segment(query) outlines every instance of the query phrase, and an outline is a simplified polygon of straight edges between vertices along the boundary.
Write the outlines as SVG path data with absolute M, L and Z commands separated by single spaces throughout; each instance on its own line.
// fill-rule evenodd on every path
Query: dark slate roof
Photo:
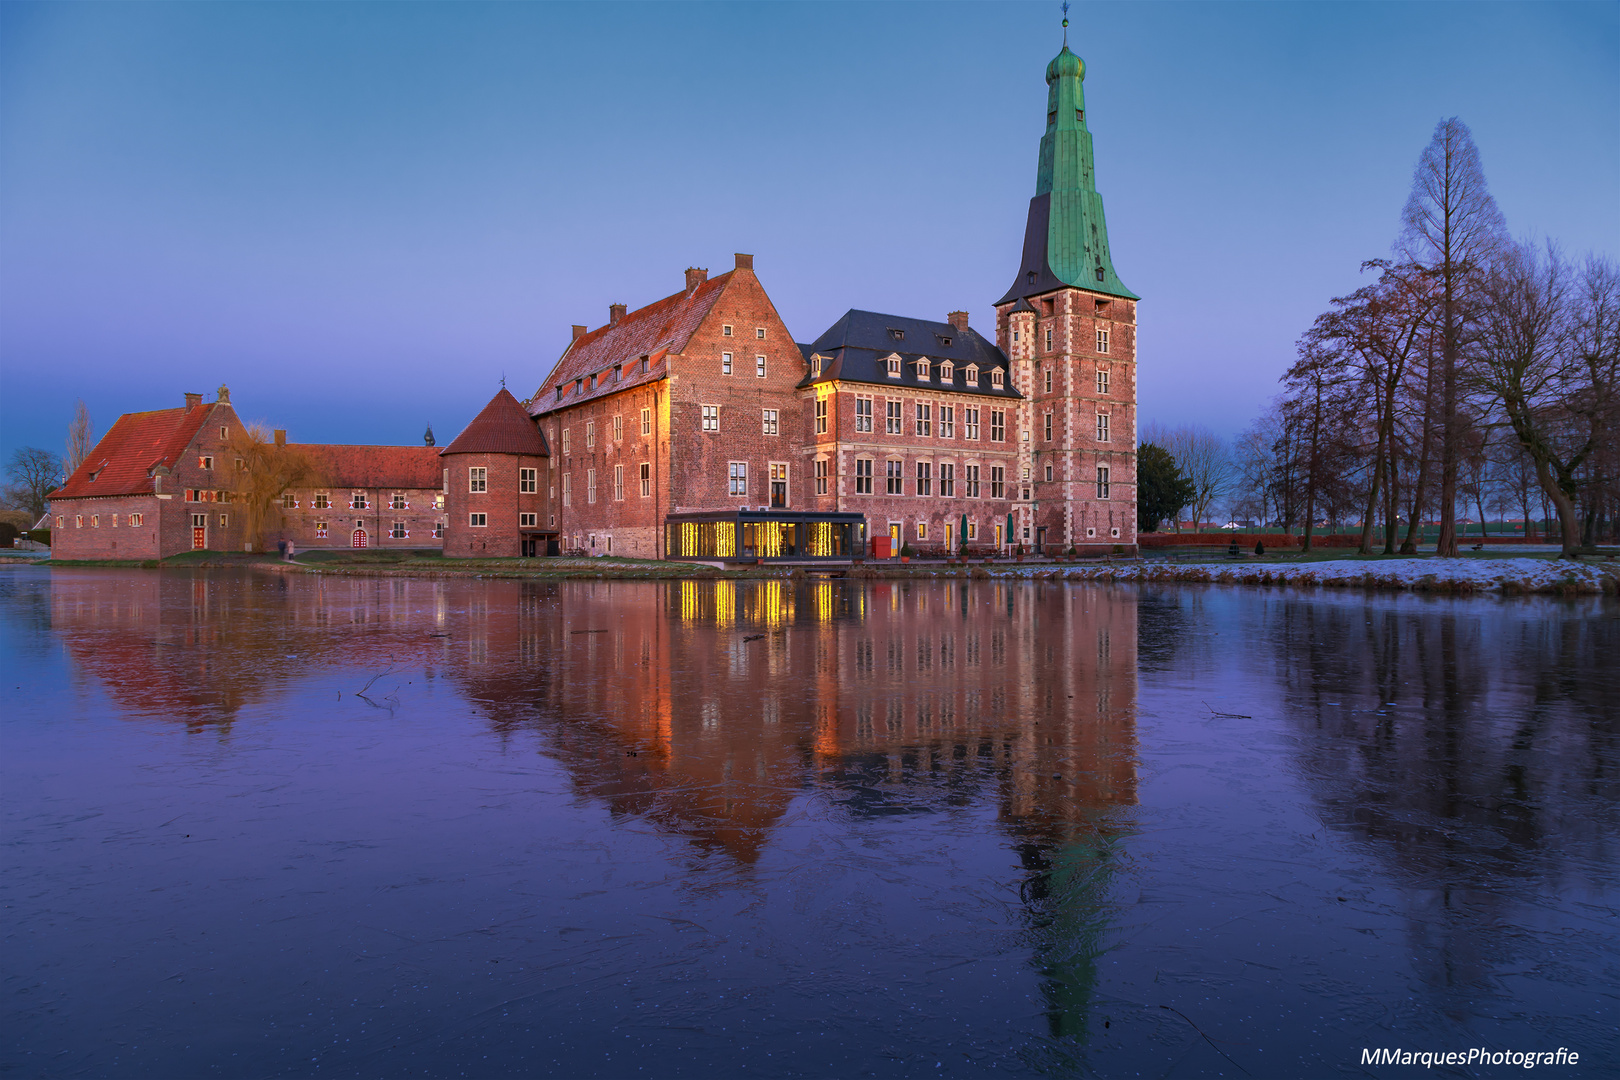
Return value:
M 681 291 L 623 315 L 619 321 L 588 332 L 573 341 L 528 404 L 533 416 L 666 377 L 665 356 L 679 353 L 720 296 L 734 272 L 728 272 L 702 282 L 690 292 Z M 649 358 L 648 373 L 641 374 L 638 361 L 644 356 Z M 613 368 L 623 365 L 620 381 L 612 380 Z M 591 387 L 591 377 L 596 375 L 596 385 Z
M 498 453 L 537 456 L 549 456 L 547 445 L 537 425 L 528 412 L 504 386 L 463 431 L 441 451 L 445 455 L 461 453 Z
M 970 328 L 962 331 L 947 323 L 851 309 L 810 345 L 799 345 L 808 363 L 813 354 L 825 358 L 820 377 L 812 380 L 808 370 L 800 386 L 834 380 L 904 387 L 915 390 L 952 390 L 1014 400 L 1021 397 L 1013 388 L 1007 359 L 997 346 Z M 928 382 L 917 378 L 916 361 L 924 356 L 934 362 Z M 890 378 L 885 361 L 896 352 L 902 360 L 901 378 Z M 978 364 L 981 379 L 976 386 L 968 384 L 964 371 L 969 364 Z M 951 381 L 939 379 L 939 361 L 950 360 L 955 368 Z M 1003 389 L 994 389 L 988 373 L 999 368 L 1004 374 Z
M 47 496 L 52 499 L 150 493 L 154 491 L 153 470 L 160 466 L 173 469 L 210 415 L 215 403 L 122 415 L 62 486 Z
M 315 478 L 298 486 L 367 489 L 438 489 L 443 486 L 442 467 L 436 448 L 418 445 L 310 444 L 288 444 L 289 448 L 307 454 L 315 467 Z

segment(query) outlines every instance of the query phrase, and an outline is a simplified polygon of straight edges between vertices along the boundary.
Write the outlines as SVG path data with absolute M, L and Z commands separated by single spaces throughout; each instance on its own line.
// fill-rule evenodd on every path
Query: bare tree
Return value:
M 8 464 L 7 471 L 10 482 L 3 491 L 7 504 L 30 514 L 32 522 L 37 522 L 46 512 L 48 505 L 47 495 L 62 483 L 61 462 L 53 453 L 37 447 L 23 447 L 14 452 Z
M 235 460 L 233 500 L 241 505 L 246 540 L 253 550 L 262 550 L 275 502 L 290 488 L 318 482 L 319 468 L 313 458 L 301 448 L 287 445 L 275 437 L 261 424 L 249 424 L 234 435 L 227 446 Z
M 1227 489 L 1233 477 L 1233 463 L 1226 443 L 1208 429 L 1197 425 L 1182 425 L 1169 430 L 1157 424 L 1149 424 L 1143 433 L 1144 440 L 1162 446 L 1171 453 L 1182 476 L 1192 484 L 1192 494 L 1188 507 L 1192 508 L 1195 530 L 1206 518 L 1212 505 Z
M 67 453 L 63 463 L 63 475 L 70 478 L 93 450 L 95 443 L 90 416 L 85 402 L 80 398 L 77 403 L 73 419 L 69 425 L 66 446 Z
M 1467 126 L 1455 117 L 1440 121 L 1416 168 L 1412 191 L 1402 213 L 1403 231 L 1397 245 L 1405 259 L 1424 270 L 1434 281 L 1440 298 L 1440 529 L 1436 552 L 1440 557 L 1457 554 L 1456 519 L 1458 460 L 1461 446 L 1457 411 L 1459 358 L 1473 324 L 1480 273 L 1506 239 L 1504 220 L 1488 190 L 1479 156 Z

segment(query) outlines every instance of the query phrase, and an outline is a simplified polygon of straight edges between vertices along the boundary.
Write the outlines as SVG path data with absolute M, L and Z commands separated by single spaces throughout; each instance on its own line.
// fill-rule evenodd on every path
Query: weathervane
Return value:
M 1062 23 L 1063 31 L 1063 46 L 1067 48 L 1067 30 L 1069 23 L 1067 16 L 1070 4 L 1066 0 L 1062 5 L 1063 17 Z

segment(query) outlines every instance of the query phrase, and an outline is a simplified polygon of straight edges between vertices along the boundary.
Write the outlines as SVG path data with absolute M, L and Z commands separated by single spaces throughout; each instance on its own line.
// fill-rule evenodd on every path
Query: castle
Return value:
M 599 328 L 576 325 L 564 353 L 526 402 L 504 390 L 445 448 L 327 448 L 335 464 L 367 451 L 393 464 L 373 478 L 322 476 L 319 488 L 286 493 L 285 509 L 275 536 L 312 546 L 441 546 L 448 557 L 515 557 L 565 553 L 704 560 L 827 559 L 915 551 L 1135 552 L 1136 302 L 1112 264 L 1083 95 L 1084 62 L 1065 46 L 1046 68 L 1046 122 L 1018 273 L 997 306 L 993 341 L 974 330 L 960 310 L 939 321 L 851 310 L 807 345 L 795 342 L 744 253 L 725 274 L 689 267 L 679 291 L 632 311 L 617 303 Z M 233 546 L 228 516 L 191 502 L 216 493 L 162 477 L 212 463 L 212 442 L 224 446 L 236 417 L 192 412 L 230 406 L 223 392 L 219 403 L 124 417 L 53 498 L 62 558 L 109 557 L 95 502 L 114 520 L 151 534 L 133 548 L 159 556 L 192 547 Z M 322 498 L 401 511 L 392 517 L 310 512 Z M 424 450 L 438 462 L 440 486 L 436 490 Z

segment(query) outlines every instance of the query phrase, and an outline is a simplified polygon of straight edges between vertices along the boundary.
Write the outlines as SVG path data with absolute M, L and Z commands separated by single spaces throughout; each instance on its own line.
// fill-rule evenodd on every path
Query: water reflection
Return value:
M 74 686 L 39 689 L 37 747 L 66 736 L 49 722 L 108 709 L 126 736 L 103 732 L 110 791 L 131 787 L 129 815 L 168 820 L 207 786 L 252 797 L 266 750 L 289 754 L 268 813 L 344 817 L 350 801 L 417 826 L 377 871 L 347 848 L 300 890 L 286 933 L 362 935 L 390 898 L 437 876 L 455 883 L 444 910 L 476 911 L 490 926 L 474 931 L 438 914 L 408 935 L 412 943 L 509 939 L 507 955 L 549 975 L 465 971 L 465 945 L 430 963 L 369 936 L 365 955 L 423 971 L 417 1005 L 477 1032 L 489 1014 L 578 1012 L 580 1026 L 533 1040 L 452 1035 L 420 1065 L 521 1072 L 535 1063 L 581 1073 L 622 1010 L 664 1009 L 649 1051 L 700 1072 L 727 1052 L 694 1050 L 681 1031 L 712 1030 L 747 942 L 757 965 L 731 1030 L 762 1031 L 808 1072 L 839 1072 L 891 1048 L 920 1070 L 1041 1072 L 1224 1071 L 1259 1047 L 1307 1074 L 1340 1067 L 1368 1038 L 1582 1036 L 1594 1053 L 1615 1043 L 1611 1024 L 1562 1019 L 1558 985 L 1599 989 L 1617 956 L 1612 914 L 1619 744 L 1614 607 L 995 582 L 525 582 L 83 571 L 8 579 L 3 598 L 15 662 L 46 663 L 45 638 L 62 643 Z M 103 858 L 146 829 L 73 809 L 96 799 L 67 771 L 27 778 L 27 799 L 65 808 L 60 821 L 10 807 L 14 879 L 55 900 L 18 916 L 44 950 L 63 886 L 81 896 L 122 875 L 172 889 L 165 864 L 141 859 L 80 883 L 88 855 L 54 856 L 66 821 Z M 358 1067 L 388 1073 L 406 1060 L 336 1015 L 329 1023 Z M 262 870 L 230 876 L 204 862 L 186 871 L 227 897 L 180 901 L 198 925 Z M 672 921 L 659 934 L 603 924 L 601 945 L 577 944 L 597 909 Z M 252 852 L 294 839 L 289 870 L 306 838 L 260 814 Z M 177 779 L 170 796 L 120 774 L 124 754 Z M 144 734 L 171 729 L 218 749 L 200 764 Z M 831 1021 L 855 1043 L 854 1058 L 839 1058 L 805 1033 Z M 368 967 L 334 988 L 356 1002 L 384 994 Z M 11 965 L 42 987 L 50 950 Z M 124 950 L 117 917 L 78 912 Z M 442 782 L 441 761 L 459 756 L 461 792 Z M 610 970 L 623 990 L 579 996 Z M 1306 1030 L 1287 1018 L 1303 1008 L 1330 1019 Z M 342 904 L 364 879 L 365 915 Z M 265 1016 L 303 1015 L 267 995 Z M 33 1031 L 59 1023 L 19 1005 Z M 269 921 L 265 949 L 291 948 Z M 698 1006 L 693 981 L 723 991 Z M 1501 1021 L 1504 1000 L 1526 1020 Z

